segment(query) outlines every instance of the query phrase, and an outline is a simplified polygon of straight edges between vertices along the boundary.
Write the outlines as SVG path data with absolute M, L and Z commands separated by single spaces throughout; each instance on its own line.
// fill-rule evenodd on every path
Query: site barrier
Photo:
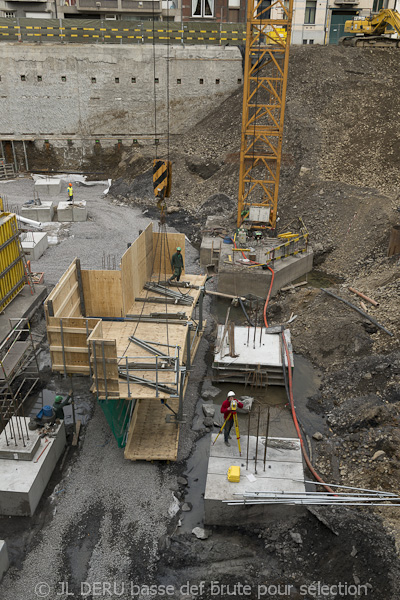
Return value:
M 41 42 L 119 44 L 144 44 L 148 43 L 194 45 L 244 45 L 246 37 L 245 24 L 231 23 L 178 22 L 162 21 L 114 21 L 95 19 L 56 19 L 0 18 L 0 41 L 13 42 Z

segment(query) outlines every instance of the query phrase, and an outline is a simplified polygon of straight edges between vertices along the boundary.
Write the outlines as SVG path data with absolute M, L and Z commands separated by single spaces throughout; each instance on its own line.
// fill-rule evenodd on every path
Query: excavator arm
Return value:
M 386 47 L 391 46 L 400 48 L 400 15 L 397 11 L 388 9 L 382 9 L 379 13 L 371 15 L 370 17 L 360 17 L 345 22 L 345 32 L 354 34 L 352 37 L 344 37 L 340 39 L 339 43 L 346 46 L 364 46 Z M 388 36 L 395 33 L 399 34 L 399 39 Z

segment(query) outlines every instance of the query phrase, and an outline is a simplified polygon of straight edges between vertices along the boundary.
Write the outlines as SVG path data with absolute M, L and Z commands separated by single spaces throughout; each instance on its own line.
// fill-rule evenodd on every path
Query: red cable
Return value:
M 293 421 L 299 438 L 303 455 L 306 463 L 310 471 L 316 480 L 321 483 L 326 490 L 331 494 L 336 495 L 334 491 L 326 484 L 325 484 L 321 478 L 317 473 L 312 465 L 310 460 L 305 449 L 303 438 L 301 433 L 296 414 L 294 404 L 293 395 L 292 378 L 290 357 L 286 342 L 285 336 L 282 331 L 282 338 L 285 350 L 287 361 L 288 366 L 289 384 L 289 397 Z M 284 364 L 282 368 L 285 368 Z

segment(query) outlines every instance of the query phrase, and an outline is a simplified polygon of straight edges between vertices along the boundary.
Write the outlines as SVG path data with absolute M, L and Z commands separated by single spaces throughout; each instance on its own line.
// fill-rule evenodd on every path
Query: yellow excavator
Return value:
M 382 9 L 379 13 L 373 14 L 369 17 L 356 17 L 352 20 L 346 21 L 344 31 L 356 35 L 340 38 L 339 43 L 344 46 L 363 47 L 396 47 L 400 48 L 400 38 L 387 37 L 396 33 L 400 36 L 400 15 L 396 10 Z

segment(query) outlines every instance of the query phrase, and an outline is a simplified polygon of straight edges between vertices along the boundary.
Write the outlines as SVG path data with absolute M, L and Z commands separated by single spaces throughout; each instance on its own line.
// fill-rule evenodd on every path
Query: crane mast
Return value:
M 275 229 L 276 225 L 285 105 L 288 72 L 293 6 L 293 0 L 248 0 L 247 13 L 246 45 L 244 63 L 244 81 L 240 163 L 238 209 L 237 223 L 238 227 L 246 220 L 254 227 Z

